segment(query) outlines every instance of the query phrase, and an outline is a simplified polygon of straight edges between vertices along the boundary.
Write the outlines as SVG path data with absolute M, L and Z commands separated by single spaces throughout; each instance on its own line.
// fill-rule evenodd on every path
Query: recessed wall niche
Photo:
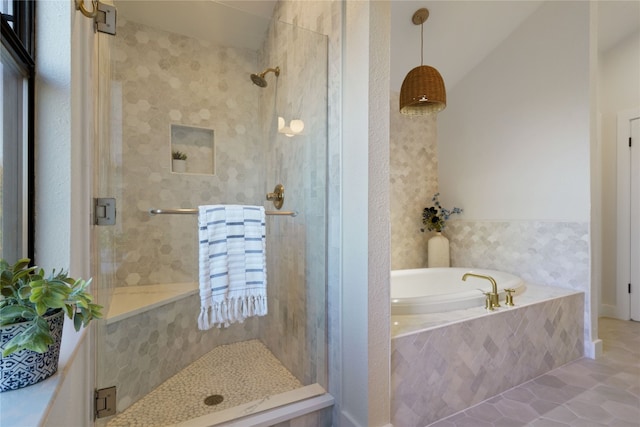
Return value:
M 175 173 L 206 174 L 211 175 L 215 175 L 214 160 L 214 130 L 211 129 L 172 124 L 170 141 L 171 149 L 171 158 L 172 162 L 171 171 Z

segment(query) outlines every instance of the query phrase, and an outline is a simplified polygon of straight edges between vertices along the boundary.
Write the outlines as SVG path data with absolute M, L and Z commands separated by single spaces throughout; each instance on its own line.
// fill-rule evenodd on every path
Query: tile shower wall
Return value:
M 145 26 L 120 17 L 113 56 L 114 67 L 112 84 L 117 95 L 113 101 L 113 137 L 122 143 L 122 153 L 116 153 L 117 175 L 122 176 L 122 194 L 118 201 L 120 228 L 116 238 L 118 286 L 197 281 L 197 216 L 167 216 L 149 217 L 148 208 L 193 208 L 199 205 L 221 203 L 262 204 L 264 184 L 262 163 L 265 153 L 264 141 L 259 138 L 261 129 L 256 123 L 259 106 L 255 101 L 255 87 L 247 77 L 258 69 L 257 54 L 253 51 L 226 47 Z M 171 174 L 170 124 L 213 129 L 216 158 L 216 175 Z
M 326 248 L 327 182 L 326 178 L 327 148 L 327 37 L 274 20 L 266 37 L 259 68 L 280 66 L 280 76 L 270 80 L 268 87 L 260 90 L 263 131 L 268 136 L 269 144 L 266 157 L 266 191 L 271 191 L 278 182 L 285 186 L 284 210 L 298 211 L 297 217 L 272 217 L 267 220 L 267 245 L 278 255 L 268 258 L 269 284 L 269 313 L 260 325 L 260 336 L 270 350 L 303 384 L 318 382 L 327 388 L 326 357 Z M 291 138 L 277 132 L 277 119 L 280 115 L 287 121 L 300 118 L 305 124 L 304 132 Z
M 489 315 L 392 339 L 392 423 L 397 426 L 422 427 L 473 405 L 580 357 L 583 351 L 583 327 L 584 293 L 577 293 L 572 295 Z
M 398 111 L 399 94 L 391 91 L 390 98 L 391 103 L 390 132 L 390 188 L 391 218 L 391 265 L 393 270 L 415 268 L 427 266 L 427 240 L 430 234 L 420 232 L 422 210 L 430 204 L 432 196 L 437 192 L 438 159 L 437 154 L 437 124 L 435 115 L 425 116 L 404 116 Z
M 328 35 L 330 63 L 323 65 L 320 71 L 328 73 L 328 107 L 319 113 L 328 116 L 328 145 L 323 152 L 319 145 L 314 148 L 328 163 L 328 178 L 324 183 L 327 187 L 319 193 L 306 193 L 319 200 L 326 196 L 332 212 L 339 212 L 340 152 L 341 59 L 342 1 L 288 1 L 278 2 L 273 18 Z M 306 336 L 306 343 L 301 342 L 298 335 L 292 337 L 286 348 L 297 354 L 298 350 L 306 347 L 312 351 L 309 361 L 313 369 L 318 369 L 316 381 L 327 387 L 326 377 L 327 353 L 325 338 L 327 334 L 327 321 L 324 313 L 326 301 L 319 296 L 327 285 L 327 278 L 316 280 L 313 288 L 288 300 L 286 287 L 275 293 L 279 297 L 269 306 L 272 313 L 279 311 L 277 318 L 286 323 L 281 325 L 271 324 L 269 334 L 272 345 L 278 345 L 279 336 L 276 328 L 293 328 L 293 319 L 302 317 L 293 314 L 297 306 L 310 306 L 310 312 L 315 313 L 306 320 L 314 331 Z M 328 219 L 330 229 L 325 232 L 329 237 L 328 261 L 333 267 L 329 269 L 328 296 L 330 327 L 337 332 L 338 322 L 340 240 L 339 217 L 335 215 Z M 291 228 L 292 219 L 283 217 L 278 226 L 288 228 L 291 232 L 286 243 L 293 241 L 309 232 L 319 236 L 322 232 L 312 222 L 305 222 L 305 227 Z M 282 275 L 294 272 L 299 278 L 305 266 L 300 265 L 297 251 L 301 246 L 292 247 L 283 253 L 287 270 Z M 339 379 L 339 344 L 334 342 L 331 355 L 333 362 L 328 365 L 334 370 L 330 375 Z M 305 167 L 305 173 L 311 175 L 320 174 L 315 179 L 317 189 L 327 173 L 327 163 L 315 172 Z M 339 398 L 340 384 L 337 380 L 329 384 L 332 394 Z M 315 278 L 325 273 L 325 263 L 316 267 L 318 271 L 310 275 Z M 294 45 L 271 47 L 283 54 Z M 273 184 L 269 179 L 260 191 L 272 191 Z M 312 211 L 318 215 L 327 209 L 325 200 L 325 206 L 315 205 L 320 209 Z M 321 247 L 311 247 L 313 254 L 319 253 Z M 330 414 L 322 417 L 329 426 Z M 316 82 L 312 79 L 304 83 L 304 87 Z M 250 84 L 252 93 L 261 90 Z M 287 203 L 285 209 L 292 208 L 301 209 Z M 281 247 L 279 237 L 275 241 L 276 247 Z M 313 152 L 308 150 L 306 157 L 312 156 Z M 255 65 L 250 73 L 261 67 Z M 121 271 L 120 277 L 126 276 L 126 272 Z M 310 140 L 314 140 L 315 136 L 306 136 Z M 319 425 L 312 420 L 310 425 Z M 289 197 L 289 188 L 287 184 L 287 197 Z M 304 363 L 296 362 L 301 368 Z M 308 60 L 298 56 L 298 60 Z M 303 245 L 301 250 L 309 250 Z M 292 356 L 300 361 L 300 356 Z M 298 425 L 297 420 L 290 425 Z M 306 103 L 311 102 L 307 95 Z M 219 158 L 216 167 L 220 168 Z M 308 238 L 306 244 L 311 245 Z M 334 332 L 334 340 L 338 335 Z M 291 72 L 287 78 L 292 78 Z M 323 96 L 327 96 L 326 89 Z M 158 217 L 149 220 L 155 221 Z
M 115 246 L 116 259 L 102 269 L 109 273 L 116 269 L 117 286 L 124 286 L 197 281 L 197 216 L 149 216 L 148 208 L 192 208 L 201 204 L 220 203 L 261 204 L 264 196 L 263 160 L 265 146 L 258 136 L 262 129 L 246 117 L 257 117 L 259 106 L 252 98 L 254 88 L 247 76 L 258 69 L 258 57 L 256 52 L 218 46 L 199 40 L 158 30 L 120 17 L 112 55 L 111 140 L 107 159 L 115 165 L 116 173 L 105 181 L 114 188 L 119 205 L 115 237 L 100 241 Z M 118 411 L 123 410 L 171 375 L 217 345 L 258 338 L 258 320 L 252 319 L 227 329 L 202 332 L 197 329 L 194 308 L 199 306 L 198 296 L 193 296 L 104 327 L 105 342 L 101 352 L 98 385 L 118 385 Z M 171 174 L 170 124 L 213 129 L 216 155 L 216 175 Z
M 333 413 L 336 420 L 340 412 L 341 390 L 341 380 L 340 363 L 342 355 L 339 339 L 340 335 L 340 304 L 341 250 L 340 207 L 341 191 L 340 187 L 341 171 L 342 87 L 342 39 L 344 5 L 341 0 L 315 1 L 278 1 L 274 14 L 274 19 L 290 23 L 328 36 L 328 112 L 327 183 L 327 246 L 327 318 L 317 322 L 318 336 L 322 333 L 322 328 L 327 328 L 324 333 L 328 335 L 328 361 L 324 361 L 329 370 L 327 380 L 318 377 L 318 382 L 323 385 L 328 381 L 329 392 L 336 398 Z M 318 357 L 322 357 L 321 352 L 317 352 Z M 323 363 L 321 359 L 317 364 Z

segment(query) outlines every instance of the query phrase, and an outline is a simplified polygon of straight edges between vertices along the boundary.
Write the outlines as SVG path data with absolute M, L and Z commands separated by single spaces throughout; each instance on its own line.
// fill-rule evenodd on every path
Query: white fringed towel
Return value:
M 214 326 L 221 327 L 236 322 L 243 322 L 245 318 L 252 316 L 262 316 L 267 314 L 266 276 L 265 212 L 262 206 L 218 205 L 199 206 L 199 282 L 201 305 L 201 310 L 198 320 L 199 330 L 207 330 Z

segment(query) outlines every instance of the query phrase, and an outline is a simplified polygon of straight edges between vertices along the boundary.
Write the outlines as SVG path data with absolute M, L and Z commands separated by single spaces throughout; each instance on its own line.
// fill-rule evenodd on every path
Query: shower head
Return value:
M 279 76 L 280 72 L 280 67 L 275 67 L 277 68 L 268 68 L 261 73 L 259 74 L 251 74 L 250 76 L 253 83 L 262 88 L 267 87 L 267 82 L 265 78 L 265 75 L 270 72 L 275 72 L 273 73 L 277 76 L 275 77 Z

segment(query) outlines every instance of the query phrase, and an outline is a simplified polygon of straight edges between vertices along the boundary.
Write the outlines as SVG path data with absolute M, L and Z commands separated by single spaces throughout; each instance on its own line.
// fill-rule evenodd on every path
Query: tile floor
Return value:
M 434 427 L 560 427 L 571 426 L 584 427 L 601 426 L 624 427 L 640 427 L 640 322 L 624 321 L 601 317 L 599 321 L 599 335 L 603 341 L 603 356 L 597 360 L 583 358 L 556 369 L 459 413 L 455 414 L 430 425 Z

